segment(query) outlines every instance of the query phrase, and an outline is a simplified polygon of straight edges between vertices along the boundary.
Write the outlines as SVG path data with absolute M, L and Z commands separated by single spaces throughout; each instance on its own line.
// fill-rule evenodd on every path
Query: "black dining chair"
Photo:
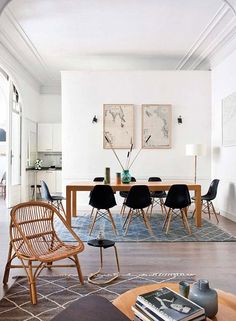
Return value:
M 46 201 L 50 204 L 56 207 L 58 210 L 59 211 L 63 212 L 66 217 L 65 209 L 64 209 L 62 201 L 67 199 L 61 195 L 51 195 L 51 194 L 47 185 L 45 181 L 41 180 L 41 189 L 42 199 Z
M 202 213 L 208 214 L 209 218 L 210 219 L 211 219 L 211 215 L 214 214 L 216 219 L 217 223 L 219 223 L 219 220 L 213 204 L 212 201 L 216 198 L 218 189 L 219 181 L 221 180 L 217 179 L 213 179 L 211 183 L 207 192 L 207 193 L 201 196 L 202 208 Z M 195 213 L 195 209 L 193 212 L 193 217 Z M 195 202 L 195 197 L 193 197 L 192 198 Z
M 192 233 L 190 227 L 188 223 L 187 214 L 187 210 L 190 204 L 191 204 L 191 200 L 189 192 L 187 185 L 183 184 L 176 184 L 171 186 L 167 194 L 167 196 L 165 202 L 165 206 L 169 208 L 166 214 L 162 229 L 166 228 L 166 234 L 168 233 L 170 225 L 170 223 L 174 215 L 176 217 L 180 215 L 184 226 L 187 230 L 190 235 Z
M 112 225 L 112 227 L 116 235 L 118 235 L 114 220 L 113 219 L 110 209 L 116 205 L 116 202 L 113 191 L 110 185 L 95 185 L 95 186 L 92 191 L 89 203 L 93 208 L 97 209 L 94 215 L 89 232 L 89 235 L 91 235 L 93 229 L 96 221 L 97 221 L 102 218 L 104 218 L 110 221 Z
M 121 209 L 120 213 L 123 217 L 125 213 L 125 209 L 126 205 L 125 205 L 127 197 L 128 197 L 129 192 L 127 191 L 120 191 L 119 195 L 123 198 L 124 198 L 124 199 Z M 131 177 L 131 182 L 136 182 L 136 178 L 135 177 Z
M 104 182 L 104 177 L 95 177 L 93 180 L 93 182 Z M 90 214 L 90 218 L 91 218 L 93 214 L 94 209 L 93 207 Z M 91 198 L 92 191 L 90 191 L 89 196 Z
M 129 207 L 129 211 L 123 225 L 123 228 L 125 228 L 125 235 L 127 235 L 130 223 L 136 218 L 140 216 L 143 220 L 145 225 L 148 229 L 151 235 L 152 233 L 152 229 L 147 216 L 147 209 L 145 212 L 144 209 L 149 207 L 152 203 L 150 192 L 147 185 L 137 185 L 133 186 L 132 186 L 128 194 L 127 198 L 125 202 L 125 206 Z
M 164 203 L 164 199 L 165 199 L 167 195 L 165 191 L 154 191 L 150 192 L 152 200 L 152 203 L 150 209 L 150 215 L 151 215 L 153 211 L 153 207 L 157 206 L 158 205 L 160 206 L 162 214 L 164 214 L 165 211 L 166 213 L 166 209 Z M 148 182 L 160 182 L 162 181 L 160 177 L 149 177 L 148 180 Z

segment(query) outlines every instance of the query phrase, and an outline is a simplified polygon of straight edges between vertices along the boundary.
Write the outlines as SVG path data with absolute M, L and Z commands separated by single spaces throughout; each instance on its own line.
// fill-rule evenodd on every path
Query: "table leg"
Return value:
M 66 219 L 67 223 L 71 226 L 71 197 L 72 191 L 71 191 L 69 186 L 67 186 L 66 189 Z
M 72 195 L 72 216 L 75 217 L 76 217 L 76 211 L 77 207 L 76 198 L 76 191 L 73 190 Z
M 195 223 L 196 227 L 201 227 L 202 225 L 202 218 L 201 216 L 202 212 L 201 195 L 201 186 L 196 186 L 195 193 Z

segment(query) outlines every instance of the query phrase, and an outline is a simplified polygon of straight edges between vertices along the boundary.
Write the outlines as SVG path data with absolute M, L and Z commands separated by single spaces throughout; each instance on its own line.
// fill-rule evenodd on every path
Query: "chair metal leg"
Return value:
M 132 219 L 133 213 L 135 211 L 131 210 L 128 215 L 127 219 L 127 223 L 125 233 L 125 235 L 127 235 L 130 223 Z
M 90 236 L 94 227 L 94 225 L 96 221 L 98 213 L 98 211 L 97 209 L 93 219 L 89 232 L 89 234 Z
M 123 224 L 122 228 L 125 228 L 127 221 L 129 217 L 130 213 L 132 210 L 133 209 L 130 209 L 127 215 Z

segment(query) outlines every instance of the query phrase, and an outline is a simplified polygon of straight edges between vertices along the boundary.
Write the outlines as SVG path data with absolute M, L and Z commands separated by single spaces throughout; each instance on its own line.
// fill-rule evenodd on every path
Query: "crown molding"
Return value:
M 4 9 L 11 0 L 1 0 L 0 3 L 0 16 L 1 14 L 2 13 Z
M 19 55 L 19 49 L 15 46 L 15 42 L 3 28 L 0 32 L 1 37 L 4 45 L 8 50 L 19 62 L 28 72 L 32 77 L 36 79 L 42 86 L 46 82 L 52 82 L 55 80 L 51 76 L 47 65 L 26 33 L 18 22 L 14 15 L 8 7 L 4 11 L 3 15 L 6 22 L 14 31 L 20 42 L 21 40 L 24 50 L 28 53 L 25 55 Z M 31 73 L 31 69 L 35 70 L 34 74 Z M 27 57 L 31 60 L 31 64 L 27 58 L 26 60 Z
M 201 54 L 189 67 L 189 69 L 194 70 L 198 69 L 201 64 L 206 60 L 211 61 L 214 56 L 216 57 L 219 52 L 230 42 L 234 40 L 236 40 L 236 19 L 232 17 L 232 19 L 229 23 L 213 40 L 204 50 Z
M 218 26 L 229 12 L 230 8 L 225 3 L 221 5 L 221 6 L 211 20 L 200 34 L 196 41 L 193 44 L 187 53 L 180 61 L 178 65 L 176 66 L 176 70 L 180 70 L 189 69 L 188 66 L 192 61 L 196 55 L 196 53 L 203 44 L 210 36 L 215 31 Z
M 40 89 L 40 85 L 38 81 L 34 78 L 32 74 L 27 71 L 22 65 L 9 51 L 4 45 L 1 41 L 0 44 L 0 63 L 2 68 L 11 78 L 17 82 L 19 82 L 19 78 L 24 80 L 29 84 L 30 84 L 38 93 Z

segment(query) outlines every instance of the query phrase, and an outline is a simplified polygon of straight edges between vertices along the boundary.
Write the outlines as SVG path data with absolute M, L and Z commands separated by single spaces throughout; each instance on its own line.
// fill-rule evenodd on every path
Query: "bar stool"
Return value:
M 37 184 L 36 187 L 36 192 L 37 194 L 37 191 L 40 196 L 40 199 L 42 197 L 41 194 L 41 185 Z M 31 186 L 32 194 L 32 200 L 34 198 L 35 190 L 35 185 L 31 185 L 30 188 Z
M 100 248 L 100 267 L 98 271 L 96 272 L 91 273 L 89 277 L 88 278 L 88 282 L 98 285 L 111 283 L 113 281 L 119 277 L 120 273 L 120 269 L 118 255 L 116 246 L 114 241 L 103 239 L 92 239 L 87 242 L 88 245 L 91 246 Z M 100 281 L 96 280 L 96 277 L 99 275 L 104 275 L 103 271 L 102 273 L 103 265 L 103 248 L 104 250 L 106 249 L 111 247 L 115 248 L 114 249 L 116 260 L 117 268 L 117 272 L 112 274 L 114 276 L 104 281 Z

